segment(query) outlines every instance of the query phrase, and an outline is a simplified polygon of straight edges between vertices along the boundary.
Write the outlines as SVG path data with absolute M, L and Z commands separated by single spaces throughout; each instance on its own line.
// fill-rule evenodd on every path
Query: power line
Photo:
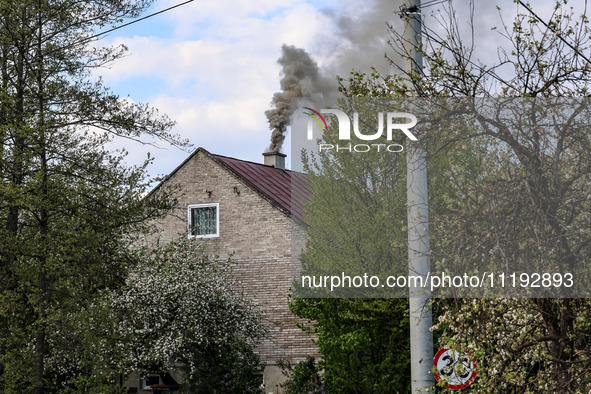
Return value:
M 565 39 L 560 33 L 556 31 L 545 22 L 528 6 L 521 0 L 517 1 L 525 8 L 547 28 L 553 33 L 578 55 L 591 64 L 591 60 Z M 500 83 L 517 91 L 517 88 L 508 81 L 502 78 L 494 71 L 494 67 L 490 69 L 483 67 L 467 57 L 462 57 L 463 60 L 485 74 L 489 75 L 495 79 Z M 430 34 L 425 25 L 424 35 L 429 39 L 449 50 L 453 50 L 446 42 L 439 39 L 435 36 Z M 447 2 L 452 0 L 432 0 L 422 4 L 421 8 L 432 6 L 443 2 Z M 419 10 L 417 9 L 410 9 L 401 6 L 401 10 L 396 12 L 402 16 L 408 15 L 409 11 L 416 12 Z M 587 0 L 585 0 L 585 15 L 587 8 Z
M 466 61 L 466 62 L 485 74 L 489 75 L 496 80 L 501 84 L 516 90 L 517 88 L 513 86 L 506 80 L 500 77 L 494 70 L 497 66 L 489 69 L 484 67 L 467 57 L 462 56 L 462 60 Z M 453 51 L 453 48 L 447 44 L 444 40 L 440 40 L 438 36 L 433 35 L 429 34 L 429 31 L 423 23 L 424 30 L 423 34 L 429 39 L 440 45 L 448 50 Z
M 527 5 L 521 0 L 519 0 L 519 4 L 523 6 L 527 10 L 538 20 L 547 28 L 553 33 L 564 43 L 573 50 L 576 54 L 580 56 L 589 63 L 591 63 L 591 60 L 582 53 L 574 46 L 565 39 L 561 34 L 557 32 L 548 24 L 543 20 Z
M 433 1 L 429 1 L 421 5 L 421 8 L 425 8 L 437 5 L 443 3 L 449 2 L 451 0 L 431 0 Z
M 91 40 L 98 37 L 111 32 L 128 26 L 139 22 L 157 15 L 171 10 L 178 7 L 182 6 L 194 1 L 195 0 L 189 0 L 182 3 L 172 6 L 168 8 L 143 17 L 127 23 L 113 28 L 109 30 L 99 33 L 87 38 L 86 40 Z
M 91 41 L 99 37 L 112 32 L 128 26 L 158 15 L 187 4 L 192 2 L 195 0 L 190 0 L 183 2 L 143 17 L 124 24 L 110 29 L 96 34 L 86 38 L 80 41 L 72 43 L 63 47 L 54 49 L 44 54 L 47 55 L 79 44 L 83 44 Z

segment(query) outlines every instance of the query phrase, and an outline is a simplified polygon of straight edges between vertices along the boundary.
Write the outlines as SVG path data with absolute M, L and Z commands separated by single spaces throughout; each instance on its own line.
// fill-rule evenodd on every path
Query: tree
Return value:
M 451 259 L 473 268 L 477 262 L 494 267 L 508 267 L 503 272 L 529 272 L 534 266 L 541 273 L 564 274 L 574 269 L 574 292 L 560 285 L 544 293 L 526 285 L 533 293 L 529 296 L 521 291 L 520 299 L 463 299 L 439 302 L 448 310 L 440 317 L 440 326 L 444 331 L 444 344 L 461 348 L 472 347 L 483 361 L 477 384 L 482 391 L 575 391 L 587 389 L 591 381 L 589 374 L 589 303 L 587 289 L 591 238 L 588 232 L 590 198 L 587 191 L 591 178 L 588 131 L 588 107 L 585 98 L 589 89 L 591 64 L 584 54 L 589 47 L 589 29 L 586 14 L 579 15 L 563 1 L 558 1 L 550 20 L 542 21 L 530 6 L 518 0 L 521 8 L 513 24 L 500 26 L 500 37 L 508 41 L 500 47 L 498 63 L 485 65 L 475 58 L 475 45 L 464 38 L 452 8 L 448 15 L 438 15 L 446 33 L 439 35 L 425 26 L 427 39 L 423 46 L 424 75 L 410 75 L 418 91 L 429 97 L 455 97 L 471 110 L 464 111 L 475 123 L 460 136 L 447 133 L 436 137 L 448 141 L 447 150 L 430 152 L 432 160 L 440 153 L 462 148 L 464 141 L 471 140 L 488 147 L 468 166 L 457 164 L 448 171 L 450 182 L 432 211 L 432 246 L 435 263 Z M 367 77 L 357 73 L 346 90 L 351 95 L 398 95 L 406 91 L 398 77 Z M 392 30 L 395 46 L 400 52 L 404 48 L 402 37 Z M 486 105 L 487 110 L 478 109 L 478 103 Z
M 294 299 L 291 307 L 296 315 L 314 321 L 307 326 L 303 325 L 304 329 L 317 335 L 317 345 L 322 358 L 318 367 L 324 370 L 323 379 L 329 392 L 369 392 L 380 393 L 403 392 L 410 390 L 410 361 L 408 307 L 408 300 L 394 298 L 390 299 L 304 298 Z
M 304 158 L 312 192 L 305 209 L 308 224 L 306 248 L 301 257 L 302 267 L 301 275 L 320 277 L 345 274 L 352 277 L 365 275 L 379 277 L 374 288 L 369 281 L 361 286 L 349 286 L 315 289 L 301 288 L 302 283 L 296 283 L 292 308 L 295 314 L 312 321 L 302 326 L 317 335 L 319 350 L 323 357 L 319 364 L 325 368 L 326 385 L 329 390 L 349 392 L 404 392 L 410 389 L 409 303 L 406 299 L 409 293 L 409 282 L 395 286 L 385 286 L 389 277 L 408 278 L 406 174 L 405 156 L 400 150 L 404 145 L 406 136 L 399 132 L 390 142 L 385 136 L 372 142 L 372 149 L 366 152 L 350 152 L 344 149 L 325 150 L 313 155 L 311 159 Z M 442 139 L 431 138 L 427 141 L 429 150 L 445 152 L 429 162 L 430 204 L 446 206 L 448 202 L 449 170 L 461 162 L 462 169 L 477 162 L 477 153 L 486 148 L 486 144 L 469 140 L 465 142 L 466 148 L 462 150 L 446 149 L 448 143 Z M 392 99 L 355 97 L 363 87 L 357 80 L 345 92 L 346 106 L 358 113 L 361 131 L 365 135 L 375 134 L 376 116 L 378 112 L 404 111 L 405 100 L 399 99 L 397 92 Z M 441 122 L 433 122 L 434 135 L 439 135 L 438 130 L 456 130 L 462 128 L 447 121 L 445 107 L 432 105 L 432 112 L 441 118 Z M 348 145 L 338 140 L 337 132 L 332 125 L 323 134 L 322 143 Z M 425 110 L 429 109 L 429 101 L 415 100 L 411 105 L 420 105 Z M 364 145 L 368 142 L 352 137 L 350 145 Z M 384 146 L 394 146 L 396 152 L 388 152 Z M 479 174 L 476 167 L 472 178 L 477 178 Z M 423 139 L 424 126 L 419 137 Z
M 345 274 L 351 277 L 367 275 L 379 277 L 382 284 L 388 275 L 407 274 L 405 183 L 402 177 L 406 169 L 401 154 L 386 152 L 384 146 L 380 152 L 375 149 L 362 153 L 327 150 L 303 157 L 312 196 L 304 207 L 308 226 L 306 247 L 301 256 L 302 276 L 320 277 Z M 290 308 L 298 316 L 307 320 L 301 328 L 316 335 L 318 348 L 322 357 L 317 367 L 324 370 L 323 377 L 328 392 L 373 392 L 380 393 L 405 392 L 410 389 L 410 364 L 408 300 L 397 298 L 407 296 L 408 288 L 390 289 L 369 286 L 310 289 L 296 282 Z M 359 114 L 361 132 L 367 135 L 375 134 L 376 114 L 380 105 L 377 101 L 353 101 L 339 103 L 345 108 L 353 107 Z M 368 143 L 354 137 L 345 144 L 338 139 L 338 132 L 332 124 L 323 134 L 322 143 L 334 145 L 362 144 Z M 402 135 L 389 142 L 384 138 L 371 142 L 377 144 L 402 143 Z
M 146 165 L 130 168 L 123 163 L 124 154 L 105 151 L 105 144 L 117 136 L 139 141 L 145 136 L 166 140 L 180 146 L 185 145 L 168 132 L 173 123 L 149 107 L 114 96 L 99 82 L 90 82 L 90 70 L 105 65 L 123 55 L 123 48 L 102 48 L 93 46 L 95 29 L 138 15 L 151 1 L 117 1 L 29 0 L 18 2 L 0 1 L 0 220 L 4 223 L 0 227 L 0 390 L 44 392 L 67 386 L 71 380 L 87 372 L 89 360 L 81 360 L 86 355 L 80 347 L 75 359 L 63 360 L 58 356 L 72 345 L 85 346 L 76 340 L 69 342 L 63 336 L 94 342 L 90 335 L 69 331 L 77 325 L 70 319 L 83 316 L 100 289 L 122 285 L 128 266 L 133 260 L 128 248 L 134 234 L 145 230 L 147 221 L 167 208 L 170 195 L 141 199 L 149 182 L 145 174 Z
M 257 306 L 243 294 L 241 283 L 232 275 L 233 262 L 210 257 L 198 240 L 184 237 L 153 250 L 144 251 L 142 265 L 130 273 L 126 286 L 114 294 L 113 308 L 120 320 L 117 325 L 126 367 L 138 371 L 165 371 L 171 368 L 171 363 L 180 364 L 185 373 L 187 383 L 193 392 L 209 392 L 240 393 L 258 390 L 263 367 L 252 349 L 264 333 L 261 314 Z

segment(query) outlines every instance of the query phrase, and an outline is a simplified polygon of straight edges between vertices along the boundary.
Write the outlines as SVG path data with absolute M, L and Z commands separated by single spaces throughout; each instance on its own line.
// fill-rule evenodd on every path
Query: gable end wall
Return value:
M 305 230 L 236 176 L 203 151 L 194 155 L 167 180 L 165 184 L 181 186 L 177 208 L 170 214 L 154 223 L 159 230 L 148 242 L 168 242 L 187 232 L 187 206 L 191 204 L 210 203 L 219 203 L 220 215 L 220 234 L 218 238 L 203 239 L 208 252 L 224 258 L 233 253 L 233 258 L 236 262 L 236 274 L 244 284 L 247 295 L 253 297 L 261 305 L 270 333 L 257 349 L 263 361 L 273 365 L 280 359 L 296 362 L 304 359 L 308 355 L 318 355 L 310 335 L 303 333 L 296 325 L 296 319 L 288 309 L 287 296 L 291 284 L 292 244 L 303 245 Z M 299 251 L 295 251 L 293 258 L 297 259 Z

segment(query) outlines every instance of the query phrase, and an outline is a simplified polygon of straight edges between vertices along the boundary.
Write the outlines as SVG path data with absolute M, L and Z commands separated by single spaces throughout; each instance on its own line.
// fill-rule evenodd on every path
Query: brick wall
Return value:
M 219 203 L 220 237 L 203 239 L 208 252 L 224 258 L 233 253 L 233 258 L 237 263 L 235 272 L 244 284 L 246 293 L 260 304 L 270 333 L 257 349 L 263 361 L 273 365 L 278 359 L 287 359 L 294 363 L 310 355 L 317 355 L 311 336 L 297 328 L 294 315 L 288 310 L 287 297 L 292 278 L 292 264 L 297 264 L 299 249 L 303 244 L 305 230 L 286 215 L 243 183 L 240 179 L 219 164 L 206 153 L 200 151 L 175 172 L 166 183 L 182 187 L 178 207 L 169 215 L 155 222 L 159 232 L 152 237 L 150 242 L 166 242 L 176 238 L 187 230 L 187 208 L 188 204 Z

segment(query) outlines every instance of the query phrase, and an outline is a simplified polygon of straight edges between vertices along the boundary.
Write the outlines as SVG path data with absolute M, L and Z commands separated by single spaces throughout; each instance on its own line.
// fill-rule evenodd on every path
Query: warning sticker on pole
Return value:
M 459 390 L 467 387 L 473 382 L 476 377 L 477 371 L 477 363 L 476 359 L 470 359 L 467 352 L 460 352 L 444 348 L 437 352 L 434 358 L 434 365 L 437 371 L 434 375 L 438 382 L 445 381 L 445 387 L 452 390 Z

